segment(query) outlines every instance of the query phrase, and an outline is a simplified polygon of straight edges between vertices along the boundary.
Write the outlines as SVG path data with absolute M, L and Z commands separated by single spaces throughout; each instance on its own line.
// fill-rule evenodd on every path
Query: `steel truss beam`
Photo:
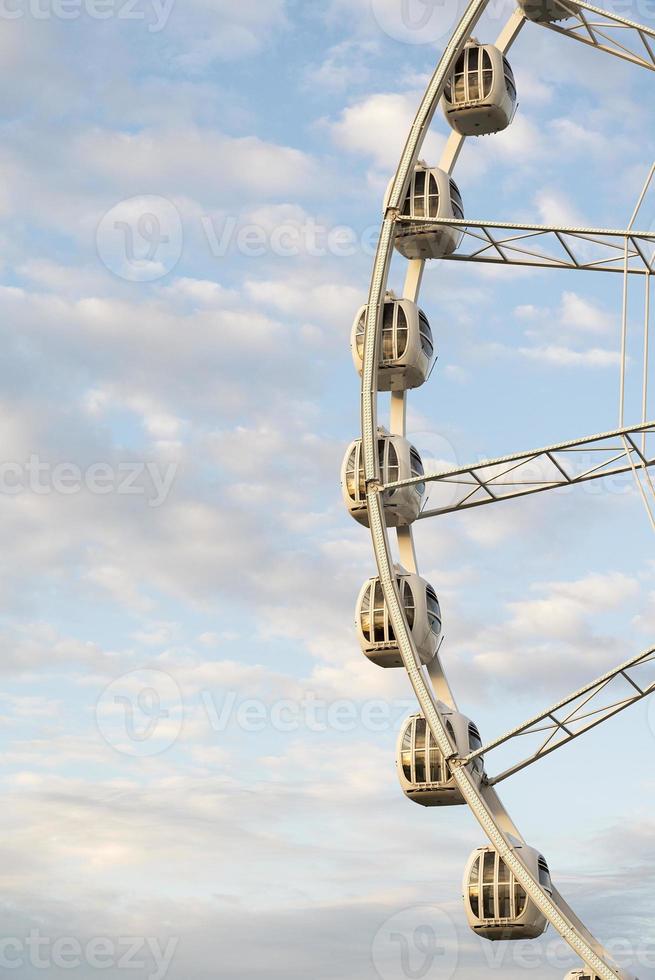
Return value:
M 466 765 L 478 757 L 484 755 L 518 738 L 545 733 L 545 737 L 538 749 L 530 755 L 489 780 L 489 785 L 495 785 L 570 742 L 647 697 L 655 691 L 655 679 L 644 685 L 643 679 L 637 675 L 637 669 L 646 665 L 655 663 L 655 646 L 583 687 L 555 705 L 477 751 L 460 760 L 450 760 L 453 765 Z
M 580 484 L 625 473 L 647 469 L 655 464 L 655 453 L 647 447 L 647 436 L 655 434 L 655 421 L 537 449 L 387 484 L 383 488 L 387 490 L 425 483 L 436 483 L 446 488 L 447 502 L 423 511 L 419 519 L 424 519 L 542 492 Z M 589 458 L 593 453 L 593 463 Z
M 451 261 L 479 262 L 488 264 L 603 272 L 625 273 L 627 240 L 627 265 L 629 274 L 646 275 L 655 273 L 655 232 L 643 231 L 577 228 L 477 220 L 414 218 L 399 216 L 398 225 L 427 226 L 440 225 L 458 227 L 462 230 L 465 249 L 443 257 Z
M 576 0 L 575 4 L 561 1 L 560 5 L 571 12 L 571 19 L 563 22 L 546 23 L 542 25 L 560 34 L 567 36 L 597 49 L 651 70 L 655 70 L 655 31 L 642 25 L 587 3 Z

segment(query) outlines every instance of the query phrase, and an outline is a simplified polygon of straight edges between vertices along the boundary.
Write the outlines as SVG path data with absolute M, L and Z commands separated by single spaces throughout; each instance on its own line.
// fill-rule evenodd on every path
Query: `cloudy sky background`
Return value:
M 367 535 L 343 514 L 338 483 L 340 457 L 358 427 L 358 388 L 348 349 L 351 320 L 365 296 L 380 203 L 418 99 L 458 11 L 448 0 L 428 44 L 409 44 L 388 35 L 391 0 L 176 0 L 170 10 L 139 0 L 131 9 L 116 3 L 102 20 L 91 3 L 64 20 L 59 7 L 7 4 L 0 21 L 0 319 L 3 341 L 1 410 L 2 455 L 19 487 L 2 493 L 1 934 L 19 977 L 43 976 L 24 949 L 31 930 L 51 939 L 147 938 L 176 948 L 167 976 L 174 979 L 403 980 L 398 949 L 375 938 L 388 920 L 435 924 L 445 951 L 427 975 L 457 977 L 559 978 L 573 965 L 549 933 L 534 952 L 486 945 L 465 928 L 460 896 L 462 868 L 482 836 L 465 810 L 433 814 L 403 800 L 393 769 L 397 729 L 412 705 L 403 675 L 375 670 L 360 655 L 352 627 L 355 594 L 373 567 Z M 440 592 L 445 621 L 444 657 L 463 708 L 492 737 L 653 642 L 655 611 L 652 535 L 636 493 L 628 482 L 603 493 L 598 486 L 444 519 L 418 530 L 421 570 Z M 429 386 L 412 396 L 411 433 L 431 458 L 462 462 L 610 429 L 617 422 L 620 279 L 613 276 L 497 270 L 443 263 L 428 270 L 423 296 L 441 356 Z M 623 228 L 655 153 L 651 75 L 532 27 L 512 54 L 521 105 L 510 132 L 467 144 L 457 174 L 469 216 Z M 632 948 L 641 980 L 655 977 L 653 824 L 655 715 L 644 705 L 512 780 L 502 794 L 528 840 L 546 854 L 561 889 L 602 938 Z M 95 463 L 176 474 L 163 502 L 143 472 L 133 492 L 56 492 L 51 474 L 63 462 L 87 475 Z M 129 739 L 123 697 L 142 736 L 157 705 L 165 712 L 152 738 Z M 627 418 L 639 419 L 639 362 L 633 349 Z M 326 230 L 350 227 L 358 247 L 325 249 Z M 124 245 L 130 233 L 153 262 L 137 275 Z M 448 132 L 438 117 L 424 153 L 434 163 Z M 477 32 L 491 41 L 508 10 L 498 5 Z M 86 962 L 50 975 L 93 977 L 100 971 Z M 24 467 L 35 457 L 47 467 L 37 488 Z M 641 329 L 641 295 L 630 304 L 633 336 Z M 655 194 L 644 207 L 642 227 L 655 219 Z M 143 957 L 137 976 L 155 976 L 154 960 Z M 160 228 L 137 223 L 145 212 L 159 216 Z M 103 976 L 124 976 L 115 956 Z

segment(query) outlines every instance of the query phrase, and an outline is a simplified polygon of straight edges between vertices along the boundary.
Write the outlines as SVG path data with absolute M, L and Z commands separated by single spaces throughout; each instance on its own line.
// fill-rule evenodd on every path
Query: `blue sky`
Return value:
M 561 977 L 570 966 L 550 932 L 526 961 L 524 949 L 492 949 L 467 932 L 460 900 L 462 869 L 482 836 L 466 811 L 433 813 L 407 803 L 395 782 L 394 740 L 412 701 L 402 674 L 377 670 L 360 655 L 352 626 L 357 590 L 373 570 L 368 536 L 343 513 L 339 484 L 340 458 L 358 429 L 358 385 L 348 350 L 351 321 L 366 295 L 374 234 L 384 193 L 418 100 L 446 38 L 440 26 L 420 45 L 388 35 L 391 0 L 188 0 L 165 7 L 81 4 L 65 7 L 6 4 L 0 19 L 0 277 L 2 461 L 2 844 L 2 954 L 18 977 L 42 976 L 28 939 L 37 929 L 53 976 L 98 974 L 89 943 L 108 940 L 104 977 L 123 977 L 119 951 L 130 936 L 142 939 L 133 976 L 233 980 L 372 980 L 407 976 L 378 933 L 432 921 L 448 953 L 429 975 L 479 980 L 493 967 L 508 979 Z M 492 737 L 652 643 L 655 609 L 652 532 L 630 481 L 603 493 L 598 486 L 426 522 L 417 535 L 421 569 L 440 594 L 446 637 L 443 654 L 463 709 Z M 484 268 L 441 262 L 426 273 L 422 303 L 432 322 L 441 358 L 428 386 L 411 396 L 410 431 L 430 457 L 462 462 L 608 430 L 617 423 L 621 277 Z M 650 74 L 530 26 L 512 54 L 521 107 L 509 132 L 467 143 L 456 174 L 469 217 L 620 227 L 626 224 L 655 152 Z M 547 855 L 560 888 L 604 941 L 627 943 L 640 980 L 655 976 L 653 825 L 655 716 L 643 705 L 505 784 L 502 795 L 527 838 Z M 641 295 L 632 295 L 628 420 L 640 417 L 638 340 Z M 438 114 L 423 155 L 434 163 L 448 131 Z M 492 41 L 506 10 L 497 5 L 477 33 Z M 52 952 L 56 939 L 74 941 L 67 965 Z M 640 225 L 653 226 L 655 196 L 646 201 Z M 449 0 L 439 14 L 447 28 L 458 12 Z M 652 24 L 652 11 L 635 7 L 627 15 Z

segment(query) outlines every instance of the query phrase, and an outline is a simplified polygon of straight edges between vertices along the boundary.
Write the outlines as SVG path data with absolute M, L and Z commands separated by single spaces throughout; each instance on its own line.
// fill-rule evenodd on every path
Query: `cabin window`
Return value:
M 373 638 L 375 643 L 382 643 L 388 640 L 393 640 L 393 635 L 391 627 L 388 621 L 382 586 L 379 580 L 375 581 L 374 588 L 373 615 L 374 634 Z
M 451 179 L 450 184 L 452 208 L 454 217 L 461 220 L 464 219 L 463 201 L 457 184 Z
M 387 439 L 388 452 L 387 471 L 385 475 L 385 482 L 393 483 L 399 480 L 399 466 L 398 455 L 395 447 L 391 441 Z
M 428 622 L 431 630 L 435 635 L 439 635 L 441 628 L 441 612 L 439 602 L 437 596 L 432 587 L 428 585 L 426 589 L 426 595 Z
M 496 854 L 493 852 L 488 852 L 484 854 L 483 869 L 482 896 L 483 918 L 487 919 L 491 919 L 495 918 L 495 902 L 494 898 L 495 882 L 495 865 Z
M 392 362 L 404 356 L 407 350 L 409 330 L 407 316 L 401 304 L 393 301 L 388 301 L 384 303 L 382 329 L 382 339 L 381 362 L 386 363 Z M 364 353 L 366 321 L 366 311 L 364 311 L 358 321 L 355 339 L 357 352 L 360 359 L 363 359 Z
M 429 775 L 431 783 L 441 783 L 446 782 L 446 776 L 444 770 L 444 761 L 442 753 L 432 738 L 430 733 L 430 746 L 429 753 L 430 771 Z
M 406 579 L 402 579 L 402 585 L 401 596 L 409 628 L 412 630 L 414 626 L 415 618 L 415 609 L 414 596 L 411 587 Z
M 480 862 L 478 858 L 475 862 L 471 871 L 469 886 L 469 899 L 472 912 L 478 919 L 480 916 Z
M 454 97 L 452 101 L 457 102 L 464 101 L 466 97 L 466 51 L 464 51 L 457 60 L 454 76 Z
M 346 489 L 349 497 L 354 501 L 363 502 L 366 497 L 366 483 L 362 455 L 361 441 L 358 441 L 351 451 L 346 468 Z M 378 439 L 378 459 L 383 478 L 386 483 L 392 483 L 398 481 L 400 477 L 400 467 L 398 453 L 391 439 Z M 387 492 L 391 497 L 395 491 L 391 490 Z
M 361 447 L 359 442 L 353 448 L 349 457 L 346 472 L 346 487 L 348 495 L 353 501 L 364 499 L 366 491 L 363 467 L 360 464 L 360 453 Z
M 395 303 L 385 303 L 384 306 L 382 336 L 382 360 L 385 361 L 393 360 L 395 356 L 394 349 L 394 325 Z
M 538 862 L 539 876 L 539 882 L 541 886 L 549 890 L 552 890 L 552 882 L 548 866 L 544 858 L 540 857 Z
M 481 98 L 479 68 L 480 56 L 480 48 L 473 47 L 468 49 L 465 53 L 468 57 L 468 89 L 467 100 L 477 100 Z
M 515 892 L 515 918 L 520 918 L 524 913 L 527 906 L 527 894 L 521 885 L 517 882 L 515 882 L 514 890 Z
M 504 72 L 505 81 L 508 92 L 513 101 L 516 101 L 517 92 L 514 74 L 512 69 L 507 59 L 503 56 Z
M 402 745 L 402 761 L 403 771 L 406 779 L 410 782 L 412 781 L 412 726 L 410 725 L 405 732 Z
M 366 312 L 364 312 L 360 318 L 357 326 L 356 335 L 356 346 L 358 355 L 360 359 L 363 359 L 364 351 L 366 316 Z
M 490 95 L 492 91 L 494 74 L 491 58 L 488 51 L 484 50 L 482 53 L 482 93 L 480 98 L 487 99 Z
M 507 865 L 494 851 L 487 851 L 473 864 L 469 884 L 469 895 L 473 912 L 479 919 L 496 919 L 515 920 L 522 916 L 527 906 L 527 896 L 522 887 L 516 882 Z
M 371 585 L 369 585 L 366 590 L 362 600 L 360 615 L 360 625 L 364 636 L 370 643 L 371 637 L 371 617 L 370 613 L 371 607 Z
M 478 102 L 489 97 L 493 89 L 494 73 L 493 65 L 490 54 L 487 50 L 474 45 L 465 49 L 456 62 L 454 71 L 445 88 L 445 98 L 453 105 L 460 105 L 469 102 Z
M 469 741 L 470 751 L 473 752 L 479 750 L 483 744 L 478 730 L 475 724 L 470 723 L 469 728 Z
M 406 353 L 408 341 L 408 328 L 407 317 L 404 309 L 401 304 L 396 304 L 397 323 L 395 336 L 396 342 L 396 348 L 395 357 L 398 359 L 402 358 Z
M 434 740 L 424 718 L 421 716 L 414 719 L 404 735 L 401 749 L 403 770 L 407 779 L 417 786 L 440 785 L 448 781 L 443 755 Z M 414 736 L 412 747 L 412 729 Z
M 413 212 L 413 216 L 418 217 L 425 217 L 425 200 L 426 178 L 426 171 L 422 170 L 417 170 L 414 177 Z
M 431 218 L 439 218 L 439 202 L 440 198 L 437 178 L 434 173 L 430 173 L 429 178 L 429 195 L 427 212 L 427 216 Z
M 428 319 L 422 311 L 419 311 L 419 327 L 421 344 L 423 351 L 430 360 L 433 356 L 434 350 L 433 338 L 432 333 Z
M 417 783 L 426 783 L 426 723 L 424 717 L 419 717 L 416 722 L 415 745 L 415 778 Z
M 410 452 L 410 459 L 411 473 L 412 477 L 419 477 L 424 475 L 424 467 L 420 456 L 414 447 L 411 447 Z M 416 484 L 416 491 L 421 497 L 425 492 L 426 487 L 425 483 Z
M 503 860 L 499 860 L 498 883 L 498 916 L 501 918 L 511 918 L 512 914 L 511 905 L 511 878 L 509 869 Z

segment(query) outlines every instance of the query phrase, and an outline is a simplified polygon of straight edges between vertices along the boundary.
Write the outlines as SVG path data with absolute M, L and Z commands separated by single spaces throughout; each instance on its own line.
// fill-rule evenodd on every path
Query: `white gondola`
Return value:
M 427 380 L 434 358 L 434 342 L 429 320 L 416 304 L 406 299 L 398 299 L 389 294 L 384 304 L 382 337 L 377 386 L 379 391 L 403 391 L 419 387 Z M 358 313 L 353 326 L 352 337 L 352 354 L 356 370 L 362 374 L 366 316 L 368 307 L 364 306 Z
M 465 136 L 487 135 L 502 131 L 510 125 L 515 114 L 517 101 L 517 90 L 512 68 L 500 49 L 492 45 L 483 45 L 471 39 L 458 59 L 453 74 L 447 82 L 442 105 L 445 116 L 452 128 L 458 133 Z
M 426 807 L 462 805 L 465 801 L 450 771 L 443 754 L 435 742 L 423 716 L 415 714 L 407 720 L 400 734 L 397 752 L 397 767 L 400 784 L 405 794 L 410 800 Z M 446 727 L 458 756 L 463 757 L 483 746 L 477 727 L 470 719 L 439 702 L 439 708 L 444 718 Z M 480 777 L 483 773 L 483 762 L 480 756 L 473 764 L 473 771 Z
M 442 628 L 441 612 L 437 596 L 432 586 L 418 575 L 409 573 L 401 565 L 396 565 L 395 570 L 402 604 L 421 662 L 425 665 L 431 664 L 437 650 Z M 384 599 L 380 578 L 372 578 L 364 584 L 357 603 L 356 622 L 360 645 L 363 652 L 371 661 L 384 668 L 403 667 L 403 662 Z
M 422 460 L 416 449 L 403 437 L 390 435 L 382 428 L 378 428 L 378 451 L 382 482 L 386 484 L 422 476 L 424 472 Z M 362 440 L 356 440 L 348 448 L 342 466 L 342 492 L 345 505 L 353 518 L 365 527 L 369 526 L 366 496 L 366 487 L 362 455 Z M 382 500 L 387 527 L 410 526 L 419 516 L 426 491 L 425 483 L 418 483 L 407 487 L 383 491 Z
M 519 5 L 528 19 L 538 23 L 551 23 L 569 19 L 580 12 L 580 6 L 567 0 L 518 0 Z
M 489 940 L 520 940 L 537 938 L 545 932 L 548 924 L 546 919 L 528 897 L 522 886 L 516 881 L 505 863 L 492 847 L 483 847 L 474 852 L 468 863 L 464 879 L 464 898 L 468 923 L 475 933 Z M 526 845 L 517 845 L 517 851 L 547 894 L 552 895 L 552 884 L 547 862 L 537 851 Z
M 464 213 L 461 195 L 457 185 L 447 172 L 438 168 L 429 168 L 425 163 L 419 163 L 412 176 L 402 212 L 403 218 L 463 219 Z M 407 259 L 438 259 L 455 252 L 461 244 L 463 232 L 460 228 L 445 225 L 415 224 L 400 221 L 397 226 L 395 244 L 398 251 Z

